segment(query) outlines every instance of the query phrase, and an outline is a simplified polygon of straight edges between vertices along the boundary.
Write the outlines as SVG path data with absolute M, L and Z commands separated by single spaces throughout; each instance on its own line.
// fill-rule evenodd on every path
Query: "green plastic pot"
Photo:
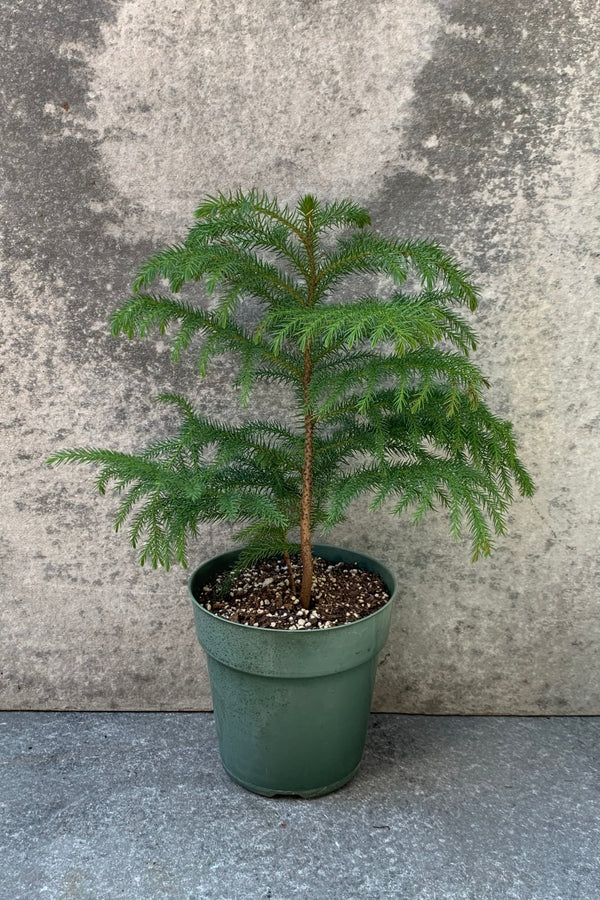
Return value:
M 340 787 L 354 776 L 362 760 L 379 652 L 387 639 L 396 584 L 393 574 L 383 565 L 367 556 L 332 546 L 315 545 L 312 552 L 332 563 L 349 562 L 380 575 L 392 598 L 374 613 L 355 622 L 327 629 L 294 631 L 254 627 L 225 620 L 201 607 L 202 588 L 221 572 L 233 567 L 240 551 L 232 551 L 208 560 L 194 572 L 189 581 L 198 639 L 207 654 L 214 709 L 221 756 L 225 770 L 239 785 L 264 796 L 297 795 L 305 798 L 323 795 Z

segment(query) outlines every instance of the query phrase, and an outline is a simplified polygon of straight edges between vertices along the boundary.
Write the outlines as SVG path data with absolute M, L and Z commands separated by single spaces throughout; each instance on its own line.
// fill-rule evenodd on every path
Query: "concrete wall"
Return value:
M 420 526 L 367 514 L 363 504 L 332 539 L 381 557 L 399 573 L 402 590 L 390 643 L 382 659 L 375 705 L 378 710 L 430 713 L 600 713 L 598 510 L 600 503 L 598 304 L 600 265 L 597 189 L 599 168 L 597 4 L 591 0 L 476 0 L 467 4 L 456 0 L 124 0 L 25 0 L 3 5 L 3 116 L 2 364 L 3 368 L 0 517 L 2 565 L 1 705 L 6 708 L 93 709 L 210 709 L 205 666 L 193 633 L 184 572 L 140 571 L 130 547 L 111 530 L 113 502 L 94 493 L 91 473 L 77 469 L 47 471 L 42 462 L 55 448 L 85 443 L 131 450 L 164 430 L 168 422 L 149 398 L 169 388 L 190 392 L 205 410 L 228 411 L 236 400 L 226 372 L 198 386 L 188 363 L 175 368 L 161 339 L 135 344 L 108 337 L 106 317 L 127 294 L 133 271 L 152 249 L 183 234 L 202 193 L 252 184 L 290 200 L 309 189 L 329 198 L 348 194 L 368 205 L 377 228 L 389 235 L 432 235 L 453 249 L 475 272 L 484 296 L 473 322 L 480 335 L 479 363 L 492 382 L 489 402 L 498 413 L 515 421 L 523 458 L 537 480 L 537 495 L 513 508 L 509 533 L 492 559 L 471 565 L 468 545 L 453 545 L 442 516 Z M 230 546 L 226 528 L 207 529 L 195 550 L 198 561 Z

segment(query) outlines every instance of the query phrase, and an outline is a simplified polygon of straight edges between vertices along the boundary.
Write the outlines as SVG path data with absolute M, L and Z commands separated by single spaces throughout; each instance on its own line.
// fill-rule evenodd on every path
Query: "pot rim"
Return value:
M 366 554 L 333 545 L 323 544 L 313 544 L 313 554 L 318 556 L 318 549 L 329 550 L 338 550 L 372 560 L 391 582 L 393 584 L 393 588 L 387 601 L 377 610 L 352 622 L 348 622 L 326 628 L 291 630 L 287 628 L 283 629 L 269 628 L 231 621 L 208 610 L 198 601 L 192 590 L 192 583 L 198 571 L 206 565 L 223 557 L 240 553 L 242 548 L 238 548 L 218 554 L 206 560 L 194 569 L 188 580 L 188 592 L 196 608 L 206 615 L 217 621 L 226 625 L 249 630 L 254 633 L 258 631 L 284 635 L 288 637 L 304 634 L 310 635 L 325 634 L 345 628 L 354 627 L 383 613 L 396 598 L 398 593 L 398 586 L 397 579 L 387 566 Z M 389 590 L 387 583 L 385 590 Z M 360 563 L 356 563 L 360 568 Z

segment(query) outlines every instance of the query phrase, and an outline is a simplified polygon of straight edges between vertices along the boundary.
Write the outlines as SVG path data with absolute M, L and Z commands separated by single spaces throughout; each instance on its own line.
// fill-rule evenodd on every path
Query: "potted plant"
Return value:
M 490 554 L 493 534 L 502 535 L 514 485 L 523 496 L 532 495 L 533 484 L 517 455 L 511 424 L 494 416 L 481 397 L 489 384 L 469 358 L 476 337 L 457 307 L 477 308 L 477 292 L 469 276 L 437 243 L 421 240 L 391 240 L 372 232 L 367 211 L 349 200 L 325 203 L 307 194 L 292 208 L 255 191 L 205 197 L 185 240 L 152 256 L 140 269 L 131 298 L 112 315 L 112 333 L 142 338 L 154 330 L 170 334 L 174 359 L 187 350 L 196 353 L 201 376 L 215 357 L 232 354 L 238 362 L 237 382 L 244 407 L 256 382 L 266 382 L 284 398 L 271 417 L 234 423 L 201 416 L 185 397 L 168 393 L 157 398 L 180 412 L 180 429 L 134 454 L 91 448 L 60 449 L 49 461 L 99 464 L 97 484 L 102 494 L 111 481 L 120 497 L 115 529 L 129 521 L 129 538 L 143 565 L 188 564 L 188 543 L 204 522 L 227 521 L 241 526 L 235 537 L 243 547 L 206 562 L 189 580 L 199 640 L 207 652 L 222 759 L 229 774 L 246 787 L 263 794 L 289 793 L 312 796 L 336 789 L 354 775 L 362 756 L 378 652 L 386 639 L 396 582 L 386 567 L 364 555 L 313 542 L 314 535 L 343 522 L 354 499 L 369 493 L 373 508 L 399 514 L 412 508 L 415 521 L 437 506 L 447 509 L 452 535 L 471 534 L 473 559 Z M 357 275 L 380 275 L 389 280 L 388 296 L 354 296 Z M 187 282 L 203 282 L 208 304 L 176 297 Z M 166 296 L 148 290 L 157 279 L 167 279 L 171 291 Z M 348 297 L 335 296 L 345 285 Z

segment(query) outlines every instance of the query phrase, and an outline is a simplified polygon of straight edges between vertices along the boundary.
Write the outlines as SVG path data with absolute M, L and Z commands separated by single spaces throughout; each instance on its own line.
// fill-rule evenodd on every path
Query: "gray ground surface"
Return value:
M 137 900 L 251 900 L 408 898 L 579 900 L 600 897 L 600 718 L 479 718 L 373 715 L 363 767 L 353 782 L 337 793 L 315 800 L 270 800 L 250 794 L 230 781 L 220 766 L 213 715 L 203 713 L 9 713 L 0 714 L 1 801 L 0 828 L 2 900 L 131 898 Z

